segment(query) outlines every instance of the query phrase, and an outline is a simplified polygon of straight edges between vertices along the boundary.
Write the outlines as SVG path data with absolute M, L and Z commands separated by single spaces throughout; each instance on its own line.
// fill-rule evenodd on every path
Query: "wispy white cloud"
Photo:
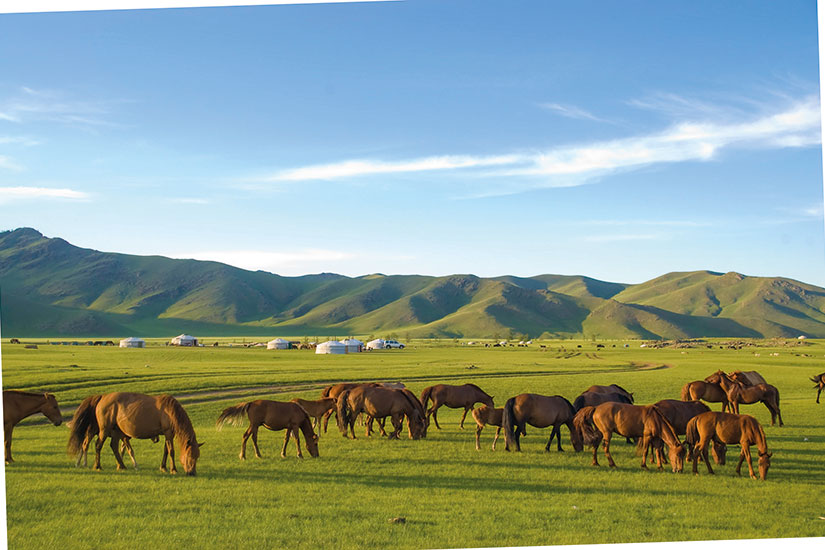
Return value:
M 66 188 L 29 187 L 25 186 L 19 186 L 15 187 L 0 187 L 0 202 L 6 203 L 11 201 L 18 200 L 47 199 L 76 200 L 89 200 L 92 196 L 88 193 Z
M 543 109 L 553 112 L 561 116 L 574 119 L 583 120 L 589 120 L 599 122 L 607 122 L 607 120 L 596 116 L 588 111 L 572 105 L 567 105 L 556 103 L 548 102 L 546 103 L 540 103 L 539 106 Z
M 16 95 L 0 101 L 0 119 L 19 124 L 24 124 L 30 122 L 45 121 L 84 127 L 114 127 L 119 125 L 109 120 L 115 101 L 79 99 L 70 97 L 65 92 L 50 90 L 37 90 L 27 87 L 21 87 Z
M 610 234 L 586 236 L 582 238 L 583 241 L 595 243 L 624 242 L 625 241 L 644 241 L 661 240 L 665 238 L 665 235 L 659 233 L 655 234 Z
M 581 185 L 611 174 L 659 164 L 712 160 L 726 149 L 765 149 L 814 146 L 820 143 L 820 118 L 818 97 L 811 95 L 776 110 L 745 119 L 737 112 L 703 121 L 680 121 L 659 132 L 637 136 L 557 147 L 549 150 L 482 156 L 451 155 L 435 156 L 397 161 L 373 160 L 349 160 L 337 163 L 314 165 L 285 170 L 256 180 L 269 182 L 343 179 L 395 173 L 442 172 L 484 177 L 488 181 L 501 181 L 507 184 L 474 190 L 474 197 L 511 194 L 542 187 L 565 187 Z M 703 112 L 709 116 L 717 111 L 712 107 L 699 105 L 690 107 L 692 112 Z
M 0 169 L 11 170 L 9 171 L 19 172 L 24 170 L 24 168 L 16 163 L 9 157 L 0 154 Z

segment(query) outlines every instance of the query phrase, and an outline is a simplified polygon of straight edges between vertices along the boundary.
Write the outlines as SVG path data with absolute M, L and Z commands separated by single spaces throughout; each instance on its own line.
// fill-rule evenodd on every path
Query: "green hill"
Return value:
M 374 274 L 355 278 L 327 273 L 294 277 L 242 270 L 221 263 L 108 253 L 80 248 L 58 238 L 48 238 L 31 228 L 0 232 L 0 316 L 4 336 L 169 336 L 184 331 L 205 335 L 327 335 L 404 333 L 416 337 L 564 337 L 579 336 L 607 338 L 761 337 L 825 336 L 825 289 L 784 278 L 750 277 L 735 273 L 724 274 L 705 271 L 667 274 L 637 285 L 601 281 L 583 276 L 551 275 L 483 278 L 468 274 L 442 277 Z

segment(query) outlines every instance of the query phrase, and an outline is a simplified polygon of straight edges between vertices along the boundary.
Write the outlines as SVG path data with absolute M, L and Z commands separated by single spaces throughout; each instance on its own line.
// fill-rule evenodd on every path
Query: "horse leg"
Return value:
M 5 463 L 8 464 L 13 462 L 11 451 L 11 446 L 13 426 L 9 423 L 4 426 L 5 450 Z
M 641 468 L 647 469 L 647 463 L 646 465 L 648 453 L 651 445 L 651 436 L 648 434 L 644 434 L 642 439 L 643 451 L 643 457 L 641 465 Z
M 483 429 L 483 425 L 477 425 L 476 433 L 475 438 L 475 448 L 476 450 L 480 450 L 480 436 Z
M 394 429 L 393 433 L 389 435 L 389 439 L 400 439 L 400 433 L 403 427 L 403 414 L 401 415 L 395 415 L 391 416 L 391 421 L 393 425 Z
M 95 445 L 95 461 L 93 469 L 97 470 L 101 470 L 100 458 L 101 460 L 100 454 L 106 438 L 107 437 L 105 433 L 102 432 L 98 434 L 98 439 Z
M 824 386 L 819 386 L 817 390 L 816 404 L 819 404 L 820 402 L 820 395 Z
M 464 430 L 464 422 L 468 412 L 473 408 L 471 407 L 465 407 L 465 409 L 460 422 L 460 429 Z
M 593 450 L 592 463 L 590 463 L 594 466 L 599 466 L 598 459 L 597 460 L 598 448 L 598 443 L 597 443 L 593 445 Z
M 714 474 L 708 455 L 708 447 L 712 438 L 705 438 L 700 438 L 699 446 L 698 448 L 700 449 L 702 458 L 706 464 L 709 474 Z M 694 462 L 694 472 L 696 469 L 696 462 Z
M 174 455 L 174 445 L 173 438 L 169 438 L 167 437 L 166 441 L 166 445 L 168 449 L 169 458 L 171 463 L 170 474 L 176 474 L 177 472 Z
M 251 424 L 244 433 L 242 437 L 242 446 L 241 451 L 239 455 L 240 460 L 245 460 L 246 449 L 247 441 L 250 436 L 252 432 L 252 426 Z
M 502 428 L 499 426 L 496 431 L 492 445 L 492 450 L 495 451 L 496 444 L 499 438 Z
M 288 426 L 286 430 L 283 446 L 282 448 L 281 455 L 280 453 L 281 458 L 285 458 L 286 456 L 286 450 L 292 431 Z
M 130 443 L 129 438 L 125 437 L 121 441 L 122 450 L 121 448 L 121 455 L 124 451 L 128 452 L 132 462 L 133 462 L 134 469 L 138 469 L 138 465 L 137 465 L 133 449 Z
M 259 426 L 254 426 L 256 427 L 252 428 L 251 436 L 255 452 L 256 458 L 262 458 L 259 448 L 258 443 L 258 432 Z
M 324 419 L 323 428 L 324 433 L 328 432 L 327 431 L 328 423 L 329 419 L 331 416 L 335 411 L 331 409 L 324 413 L 323 418 Z
M 120 440 L 118 435 L 113 434 L 110 441 L 110 446 L 114 454 L 117 464 L 117 470 L 125 470 L 126 468 L 123 462 L 120 454 L 119 447 Z
M 554 425 L 551 430 L 550 437 L 547 443 L 545 448 L 545 452 L 549 452 L 550 447 L 552 442 L 558 431 L 557 427 Z
M 293 435 L 296 443 L 297 451 L 297 457 L 299 458 L 303 458 L 303 457 L 300 444 L 300 437 L 298 428 L 293 428 Z
M 437 419 L 437 411 L 440 406 L 440 404 L 437 405 L 434 403 L 430 410 L 431 410 L 432 414 L 432 417 L 437 429 L 441 429 Z
M 607 458 L 610 467 L 617 467 L 613 459 L 609 449 L 610 444 L 610 440 L 612 436 L 612 430 L 604 439 L 604 451 Z

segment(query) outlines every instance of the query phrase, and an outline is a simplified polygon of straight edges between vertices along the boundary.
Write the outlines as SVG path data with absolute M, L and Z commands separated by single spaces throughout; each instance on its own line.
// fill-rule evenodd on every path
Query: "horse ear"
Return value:
M 199 448 L 203 446 L 204 444 L 204 442 L 201 442 L 197 443 L 197 444 Z
M 772 456 L 772 452 L 768 452 L 767 455 L 768 458 L 771 458 Z

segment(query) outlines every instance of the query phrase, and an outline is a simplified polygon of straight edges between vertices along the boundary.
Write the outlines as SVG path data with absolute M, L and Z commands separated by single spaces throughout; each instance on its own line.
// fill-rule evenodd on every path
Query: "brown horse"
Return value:
M 5 464 L 14 463 L 11 451 L 13 428 L 23 419 L 37 413 L 42 413 L 56 426 L 61 424 L 62 420 L 57 401 L 54 395 L 49 393 L 39 393 L 10 390 L 3 390 L 3 397 L 4 436 L 5 442 Z
M 816 384 L 815 389 L 817 389 L 817 393 L 816 402 L 818 405 L 820 402 L 820 394 L 825 387 L 825 373 L 817 375 L 810 380 Z
M 494 452 L 502 427 L 502 422 L 503 408 L 496 408 L 485 405 L 482 405 L 478 408 L 472 410 L 472 415 L 477 424 L 475 439 L 475 446 L 476 450 L 480 450 L 480 435 L 485 425 L 497 426 L 496 433 L 492 445 L 492 449 Z
M 226 408 L 220 415 L 216 422 L 218 430 L 228 421 L 238 426 L 243 421 L 243 417 L 248 416 L 249 426 L 243 435 L 241 451 L 238 458 L 245 460 L 247 441 L 251 435 L 256 458 L 262 458 L 258 445 L 257 436 L 259 427 L 263 426 L 268 429 L 274 431 L 286 430 L 284 441 L 281 453 L 282 458 L 286 456 L 286 450 L 291 434 L 295 437 L 298 458 L 303 458 L 300 443 L 299 429 L 303 432 L 307 449 L 312 457 L 319 457 L 317 442 L 318 437 L 313 431 L 309 415 L 299 404 L 291 402 L 280 402 L 268 400 L 255 400 Z
M 296 403 L 305 410 L 313 421 L 313 429 L 317 430 L 320 437 L 321 419 L 325 418 L 327 422 L 324 422 L 324 432 L 326 432 L 329 414 L 335 410 L 336 403 L 336 399 L 329 397 L 316 400 L 307 400 L 299 398 L 292 399 L 291 402 Z
M 734 381 L 721 370 L 708 377 L 711 381 L 719 384 L 726 393 L 734 414 L 739 414 L 739 404 L 751 404 L 760 402 L 764 404 L 771 414 L 771 425 L 773 426 L 778 418 L 780 427 L 784 425 L 781 416 L 779 405 L 779 393 L 777 388 L 769 384 L 759 384 L 752 386 L 745 386 L 741 383 Z
M 669 458 L 674 472 L 681 472 L 683 468 L 685 451 L 672 426 L 658 409 L 654 405 L 642 406 L 611 402 L 607 402 L 595 407 L 585 407 L 577 413 L 574 422 L 583 435 L 584 443 L 593 447 L 593 465 L 598 467 L 597 453 L 599 444 L 603 439 L 605 454 L 611 467 L 617 467 L 609 451 L 610 440 L 614 432 L 627 437 L 639 437 L 639 450 L 643 452 L 642 468 L 647 468 L 647 456 L 654 439 L 658 437 L 669 447 Z M 658 469 L 662 469 L 661 456 L 658 456 Z
M 727 395 L 723 388 L 717 383 L 712 383 L 707 381 L 697 380 L 684 385 L 681 391 L 681 401 L 692 401 L 703 400 L 709 402 L 722 402 L 722 412 L 729 410 L 730 406 Z
M 117 462 L 117 470 L 125 469 L 118 447 L 118 442 L 124 438 L 149 439 L 156 440 L 161 434 L 166 438 L 160 470 L 166 472 L 167 456 L 171 459 L 171 474 L 177 473 L 174 457 L 174 439 L 178 440 L 181 450 L 180 460 L 186 475 L 196 475 L 196 463 L 199 457 L 202 443 L 198 443 L 190 419 L 179 402 L 169 395 L 153 396 L 136 393 L 117 392 L 102 395 L 95 405 L 85 400 L 86 406 L 76 412 L 72 425 L 68 448 L 69 454 L 75 456 L 82 451 L 82 444 L 88 433 L 90 423 L 96 422 L 98 427 L 98 438 L 95 448 L 94 470 L 101 470 L 100 453 L 107 438 L 111 437 L 111 447 Z
M 699 401 L 683 401 L 671 399 L 663 399 L 654 404 L 658 409 L 672 425 L 677 435 L 686 435 L 688 421 L 697 415 L 710 410 L 708 406 Z M 714 441 L 712 452 L 714 460 L 717 464 L 725 464 L 726 445 Z M 651 445 L 658 451 L 656 452 L 661 452 L 661 439 Z
M 467 413 L 473 408 L 474 404 L 479 402 L 494 408 L 493 398 L 474 384 L 455 385 L 439 384 L 424 389 L 419 399 L 426 410 L 429 399 L 434 403 L 426 412 L 427 419 L 431 414 L 437 429 L 441 429 L 437 419 L 437 411 L 442 405 L 451 408 L 465 408 L 460 423 L 460 429 L 462 429 Z
M 741 465 L 746 458 L 751 478 L 756 479 L 752 463 L 750 451 L 750 445 L 756 445 L 758 452 L 758 466 L 760 479 L 765 481 L 772 454 L 768 452 L 764 431 L 758 421 L 751 416 L 717 412 L 705 412 L 695 417 L 688 423 L 686 439 L 686 444 L 692 446 L 693 472 L 698 475 L 698 456 L 701 455 L 705 462 L 709 473 L 714 474 L 707 455 L 707 448 L 709 441 L 716 440 L 728 444 L 739 444 L 741 448 L 740 456 L 736 471 L 737 475 L 741 475 Z
M 585 392 L 600 393 L 605 393 L 610 394 L 615 393 L 619 393 L 623 395 L 628 399 L 631 404 L 634 402 L 633 394 L 629 392 L 620 386 L 616 384 L 612 384 L 608 386 L 594 385 L 588 388 Z
M 80 451 L 77 456 L 76 467 L 80 466 L 82 461 L 83 468 L 88 466 L 88 449 L 93 439 L 98 436 L 99 432 L 96 418 L 93 417 L 88 424 L 85 435 L 82 441 Z M 96 407 L 102 395 L 94 395 L 83 400 L 76 410 L 72 419 L 67 425 L 71 428 L 82 412 L 90 407 Z M 127 451 L 136 470 L 138 468 L 133 448 L 131 446 L 129 437 L 124 436 L 121 440 L 121 456 Z M 157 443 L 159 437 L 152 438 L 153 443 Z
M 520 453 L 520 436 L 525 433 L 526 424 L 539 428 L 554 426 L 544 451 L 549 451 L 553 438 L 557 438 L 557 450 L 562 451 L 560 432 L 560 425 L 566 425 L 570 431 L 571 443 L 577 452 L 581 451 L 583 447 L 579 434 L 575 429 L 573 423 L 575 412 L 572 404 L 565 398 L 561 396 L 548 396 L 525 393 L 509 399 L 505 404 L 502 416 L 502 427 L 505 433 L 505 450 L 509 450 L 514 445 L 515 451 Z
M 389 437 L 394 440 L 398 438 L 403 425 L 404 416 L 408 421 L 408 430 L 410 439 L 420 439 L 426 435 L 425 418 L 422 413 L 423 407 L 413 393 L 405 389 L 394 389 L 372 386 L 361 386 L 350 390 L 346 390 L 339 394 L 336 405 L 336 411 L 339 430 L 346 438 L 348 429 L 355 440 L 354 425 L 356 417 L 363 412 L 375 419 L 382 419 L 389 416 L 395 429 Z M 366 436 L 370 433 L 369 425 Z

